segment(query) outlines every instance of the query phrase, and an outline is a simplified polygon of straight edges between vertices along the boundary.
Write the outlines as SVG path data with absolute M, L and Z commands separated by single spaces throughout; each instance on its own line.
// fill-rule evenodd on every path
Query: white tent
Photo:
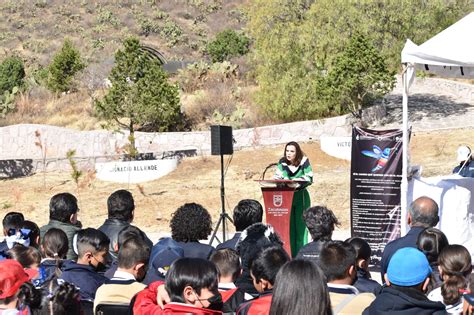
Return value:
M 462 19 L 419 46 L 416 45 L 408 39 L 401 54 L 401 60 L 404 65 L 403 80 L 403 165 L 401 192 L 401 198 L 402 218 L 406 217 L 407 205 L 407 194 L 408 184 L 407 180 L 408 164 L 408 94 L 410 85 L 412 84 L 415 76 L 415 69 L 421 69 L 445 77 L 470 78 L 474 78 L 474 12 L 472 12 Z M 406 226 L 402 223 L 402 235 L 406 234 Z

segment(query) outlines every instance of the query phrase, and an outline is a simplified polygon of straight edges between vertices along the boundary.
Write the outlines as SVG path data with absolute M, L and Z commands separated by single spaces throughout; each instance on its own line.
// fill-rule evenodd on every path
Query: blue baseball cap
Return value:
M 413 286 L 421 283 L 433 272 L 424 253 L 415 248 L 409 247 L 398 249 L 391 258 L 387 270 L 387 277 L 391 284 L 402 286 Z
M 164 280 L 167 272 L 172 263 L 176 260 L 184 257 L 184 249 L 175 241 L 171 238 L 162 238 L 154 246 L 150 255 L 149 268 L 143 283 L 148 284 L 160 280 Z

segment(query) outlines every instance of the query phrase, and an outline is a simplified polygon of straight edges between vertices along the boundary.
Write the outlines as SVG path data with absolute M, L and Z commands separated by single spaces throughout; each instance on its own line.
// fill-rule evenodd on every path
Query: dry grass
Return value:
M 231 125 L 235 128 L 242 128 L 254 126 L 253 121 L 249 119 L 256 112 L 255 108 L 252 104 L 251 96 L 255 88 L 250 82 L 248 84 L 239 77 L 239 67 L 235 64 L 225 62 L 223 63 L 216 63 L 211 66 L 201 63 L 192 66 L 187 69 L 180 72 L 176 79 L 179 83 L 184 92 L 181 99 L 183 106 L 183 110 L 194 129 L 206 129 L 209 125 L 216 124 L 226 124 Z
M 214 222 L 217 220 L 220 209 L 220 176 L 219 157 L 213 156 L 186 158 L 174 172 L 158 180 L 137 185 L 116 184 L 97 180 L 92 173 L 85 176 L 78 188 L 68 173 L 56 173 L 38 174 L 30 177 L 0 181 L 0 218 L 8 211 L 19 210 L 25 213 L 26 217 L 41 225 L 47 221 L 48 203 L 51 196 L 59 192 L 70 191 L 78 196 L 81 210 L 79 215 L 85 226 L 98 227 L 106 217 L 106 199 L 111 192 L 121 188 L 130 189 L 134 195 L 137 207 L 135 223 L 149 232 L 161 232 L 168 231 L 169 219 L 172 212 L 183 203 L 191 201 L 201 203 L 211 212 Z M 303 149 L 309 157 L 315 171 L 314 184 L 309 188 L 312 204 L 324 204 L 331 208 L 342 221 L 342 229 L 349 229 L 349 216 L 350 198 L 349 194 L 350 166 L 349 162 L 330 157 L 321 152 L 318 142 L 303 144 Z M 282 152 L 282 146 L 256 149 L 249 149 L 236 152 L 226 175 L 226 209 L 232 209 L 241 198 L 254 198 L 262 201 L 260 189 L 255 181 L 267 165 L 278 160 Z M 411 144 L 412 162 L 424 166 L 424 176 L 449 174 L 455 163 L 455 150 L 459 144 L 471 144 L 474 137 L 474 129 L 424 133 L 417 133 L 413 135 Z
M 90 98 L 84 90 L 77 93 L 68 94 L 57 97 L 40 87 L 36 87 L 33 93 L 21 93 L 16 100 L 16 111 L 8 115 L 5 119 L 1 121 L 1 125 L 8 125 L 24 123 L 39 124 L 44 124 L 71 128 L 81 130 L 85 130 L 100 129 L 100 121 L 92 115 L 92 106 Z

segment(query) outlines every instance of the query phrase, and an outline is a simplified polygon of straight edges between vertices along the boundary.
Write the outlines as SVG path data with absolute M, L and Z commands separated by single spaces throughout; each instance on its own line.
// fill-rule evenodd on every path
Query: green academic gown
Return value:
M 308 232 L 302 216 L 304 210 L 310 207 L 310 197 L 306 188 L 304 188 L 294 192 L 290 222 L 290 237 L 292 257 L 296 256 L 300 248 L 308 242 Z M 288 165 L 285 158 L 282 158 L 277 165 L 277 170 L 274 177 L 276 179 L 283 179 L 294 180 L 298 179 L 307 181 L 309 186 L 313 180 L 313 172 L 309 160 L 305 157 L 303 157 L 302 161 L 297 167 Z

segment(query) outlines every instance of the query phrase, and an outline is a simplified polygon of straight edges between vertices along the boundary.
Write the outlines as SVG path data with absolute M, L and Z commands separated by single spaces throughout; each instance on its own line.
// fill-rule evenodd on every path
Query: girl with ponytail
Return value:
M 440 276 L 443 281 L 442 286 L 428 293 L 428 298 L 433 301 L 438 301 L 443 303 L 446 307 L 446 312 L 453 314 L 460 314 L 463 310 L 463 300 L 461 291 L 467 288 L 468 282 L 468 278 L 472 270 L 471 259 L 469 251 L 463 245 L 447 245 L 441 252 L 438 259 Z
M 34 281 L 34 285 L 43 287 L 45 283 L 57 278 L 62 274 L 61 268 L 68 251 L 68 239 L 66 234 L 61 229 L 51 228 L 43 237 L 41 245 L 41 251 L 44 258 L 41 261 L 39 268 L 40 277 Z

